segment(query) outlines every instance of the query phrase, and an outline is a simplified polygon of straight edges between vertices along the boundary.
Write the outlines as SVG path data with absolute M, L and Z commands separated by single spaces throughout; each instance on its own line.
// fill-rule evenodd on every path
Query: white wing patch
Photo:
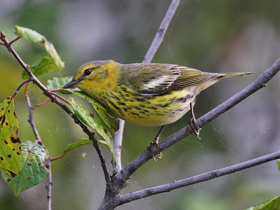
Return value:
M 153 89 L 160 86 L 166 85 L 166 87 L 169 87 L 172 83 L 174 81 L 170 81 L 170 76 L 168 75 L 162 75 L 161 77 L 157 78 L 154 79 L 150 81 L 144 85 L 143 90 L 148 90 Z M 165 84 L 170 84 L 168 85 Z

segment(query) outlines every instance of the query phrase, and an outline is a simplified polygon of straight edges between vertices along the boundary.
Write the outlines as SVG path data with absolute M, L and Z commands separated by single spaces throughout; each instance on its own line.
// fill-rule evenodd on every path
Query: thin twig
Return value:
M 68 103 L 67 99 L 66 99 L 59 95 L 51 91 L 48 93 L 52 95 L 57 98 L 58 98 L 65 103 Z
M 40 107 L 50 102 L 51 100 L 49 97 L 48 99 L 41 103 L 33 105 L 33 109 L 34 109 L 38 107 Z
M 46 165 L 47 169 L 49 170 L 48 177 L 48 181 L 46 186 L 47 192 L 47 210 L 52 210 L 52 188 L 53 182 L 52 178 L 51 163 L 51 159 L 49 159 Z
M 23 81 L 17 88 L 12 96 L 12 98 L 15 98 L 17 94 L 19 91 L 23 86 L 24 85 L 27 83 L 33 81 L 30 79 L 26 79 L 28 80 Z
M 270 161 L 275 160 L 280 158 L 280 151 L 276 152 L 253 159 L 240 163 L 230 166 L 215 170 L 211 171 L 184 179 L 176 181 L 174 181 L 170 183 L 158 186 L 149 188 L 134 192 L 124 195 L 119 198 L 119 205 L 147 197 L 153 195 L 166 192 L 169 192 L 176 189 L 206 181 L 237 172 L 246 169 L 265 163 Z
M 27 105 L 29 114 L 28 118 L 28 122 L 30 123 L 32 129 L 37 141 L 38 141 L 38 143 L 42 144 L 42 142 L 38 131 L 35 124 L 33 116 L 33 109 L 29 96 L 28 87 L 28 83 L 25 87 L 25 91 L 24 92 L 25 98 Z
M 253 82 L 245 88 L 212 110 L 201 117 L 196 121 L 197 125 L 201 128 L 202 127 L 222 114 L 258 90 L 265 86 L 266 83 L 275 75 L 280 71 L 280 59 L 278 59 L 272 66 L 263 73 Z M 181 140 L 192 133 L 193 133 L 193 129 L 188 125 L 160 142 L 157 147 L 154 147 L 153 150 L 147 149 L 132 161 L 117 174 L 115 178 L 119 180 L 127 180 L 139 167 L 145 163 L 154 156 L 159 153 L 163 151 L 177 142 Z
M 180 2 L 180 0 L 173 0 L 170 5 L 160 26 L 158 29 L 153 41 L 150 46 L 146 54 L 142 63 L 150 63 L 152 60 L 159 47 L 163 40 L 164 36 L 173 17 Z
M 12 44 L 20 39 L 22 37 L 16 37 L 16 38 L 9 42 L 9 43 L 10 48 Z

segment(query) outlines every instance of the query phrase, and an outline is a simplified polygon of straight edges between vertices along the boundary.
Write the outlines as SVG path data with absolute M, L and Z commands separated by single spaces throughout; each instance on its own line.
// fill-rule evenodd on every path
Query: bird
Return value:
M 123 64 L 110 60 L 99 60 L 88 62 L 79 67 L 72 80 L 62 88 L 72 88 L 76 87 L 101 104 L 113 115 L 136 125 L 153 127 L 166 125 L 175 122 L 191 110 L 192 115 L 191 120 L 191 126 L 198 137 L 200 128 L 196 125 L 193 112 L 196 96 L 202 91 L 223 79 L 229 77 L 251 74 L 251 72 L 213 73 L 205 72 L 192 68 L 175 64 L 149 63 L 141 63 Z M 160 129 L 155 141 L 157 142 L 162 129 Z

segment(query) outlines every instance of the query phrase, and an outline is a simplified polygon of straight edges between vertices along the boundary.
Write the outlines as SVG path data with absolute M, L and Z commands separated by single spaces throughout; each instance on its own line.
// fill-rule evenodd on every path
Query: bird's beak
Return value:
M 76 84 L 80 82 L 80 80 L 72 80 L 72 81 L 63 86 L 63 88 L 67 89 L 65 88 L 71 88 L 75 86 Z

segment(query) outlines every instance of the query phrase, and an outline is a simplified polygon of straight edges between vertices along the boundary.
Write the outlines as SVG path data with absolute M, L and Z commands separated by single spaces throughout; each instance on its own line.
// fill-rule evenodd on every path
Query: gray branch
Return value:
M 162 42 L 165 34 L 172 19 L 175 13 L 180 2 L 180 0 L 173 0 L 170 5 L 160 26 L 158 29 L 153 41 L 150 46 L 146 54 L 142 63 L 150 63 Z
M 206 181 L 230 174 L 249 168 L 265 163 L 270 161 L 275 160 L 280 158 L 280 151 L 269 154 L 237 164 L 219 169 L 201 174 L 196 176 L 194 176 L 162 185 L 145 189 L 127 194 L 120 197 L 119 201 L 119 205 L 147 197 L 153 195 L 159 194 L 160 193 L 169 192 L 176 189 Z

